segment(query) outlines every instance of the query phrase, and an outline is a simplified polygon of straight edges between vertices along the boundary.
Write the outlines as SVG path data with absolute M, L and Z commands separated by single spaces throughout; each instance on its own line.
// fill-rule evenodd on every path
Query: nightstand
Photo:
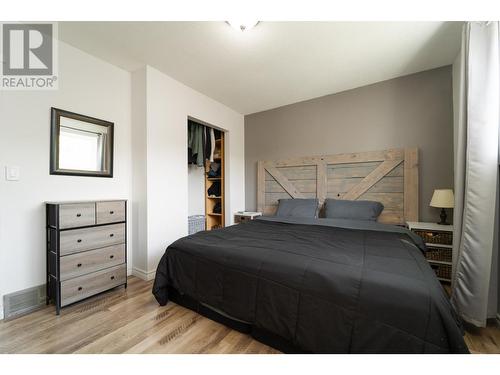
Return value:
M 442 225 L 434 223 L 420 222 L 407 222 L 408 228 L 423 239 L 428 249 L 425 256 L 432 268 L 435 272 L 438 279 L 444 282 L 451 282 L 452 263 L 453 225 Z
M 242 223 L 253 220 L 263 214 L 260 212 L 239 211 L 234 214 L 234 223 L 237 224 Z

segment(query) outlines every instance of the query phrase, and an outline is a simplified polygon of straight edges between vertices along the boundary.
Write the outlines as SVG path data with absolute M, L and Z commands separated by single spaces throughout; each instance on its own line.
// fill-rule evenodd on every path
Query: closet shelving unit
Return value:
M 225 226 L 225 199 L 224 195 L 225 193 L 224 188 L 225 182 L 224 148 L 224 132 L 220 131 L 220 138 L 216 139 L 216 145 L 214 155 L 214 162 L 220 163 L 220 177 L 209 178 L 207 174 L 210 169 L 210 161 L 205 161 L 205 201 L 206 223 L 206 230 L 211 230 L 221 228 Z M 220 182 L 221 190 L 220 196 L 208 196 L 208 190 L 215 182 Z M 214 213 L 213 211 L 215 206 L 219 201 L 221 205 L 221 213 Z

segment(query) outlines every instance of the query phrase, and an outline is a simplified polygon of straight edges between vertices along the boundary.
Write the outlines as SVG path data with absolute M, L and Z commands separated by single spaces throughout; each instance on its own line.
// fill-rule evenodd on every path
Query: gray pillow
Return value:
M 318 209 L 319 203 L 318 199 L 279 199 L 279 204 L 276 216 L 281 217 L 299 217 L 316 218 Z
M 326 218 L 348 219 L 357 220 L 363 220 L 376 221 L 384 208 L 383 204 L 375 201 L 351 200 L 347 200 L 325 199 L 325 214 Z

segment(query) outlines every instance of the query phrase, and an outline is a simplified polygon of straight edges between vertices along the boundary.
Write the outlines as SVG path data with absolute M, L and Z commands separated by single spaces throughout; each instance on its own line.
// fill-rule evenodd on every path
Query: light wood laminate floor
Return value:
M 56 316 L 54 307 L 50 306 L 10 321 L 0 321 L 0 353 L 280 353 L 274 349 L 260 343 L 250 337 L 212 321 L 171 302 L 165 308 L 158 305 L 151 293 L 152 282 L 146 282 L 134 277 L 129 277 L 128 289 L 119 288 L 63 309 L 60 316 Z M 465 339 L 471 351 L 479 353 L 500 353 L 500 329 L 494 326 L 468 331 Z

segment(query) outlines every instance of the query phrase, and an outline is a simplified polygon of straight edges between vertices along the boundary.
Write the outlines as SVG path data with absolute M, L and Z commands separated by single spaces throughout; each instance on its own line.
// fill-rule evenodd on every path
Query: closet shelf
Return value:
M 211 169 L 212 162 L 206 160 L 205 165 L 205 200 L 206 226 L 207 230 L 225 227 L 225 191 L 224 187 L 225 183 L 225 171 L 224 167 L 225 161 L 225 144 L 224 133 L 220 132 L 220 139 L 216 139 L 215 145 L 215 150 L 213 153 L 213 162 L 219 163 L 217 175 L 211 177 L 208 175 Z M 220 184 L 220 192 L 213 190 L 216 195 L 209 195 L 208 191 L 210 187 Z M 214 213 L 214 209 L 220 213 Z

